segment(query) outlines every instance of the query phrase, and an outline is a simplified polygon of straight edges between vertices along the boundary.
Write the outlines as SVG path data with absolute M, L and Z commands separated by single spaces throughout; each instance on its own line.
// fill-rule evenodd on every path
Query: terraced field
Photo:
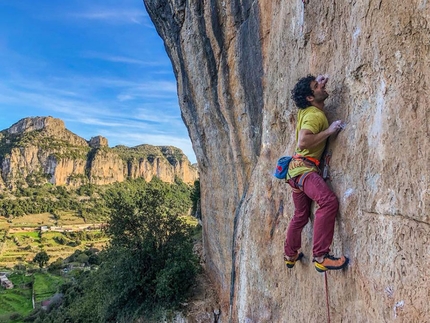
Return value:
M 32 310 L 32 287 L 31 289 L 32 276 L 27 276 L 23 274 L 11 274 L 9 278 L 15 286 L 15 288 L 10 290 L 0 289 L 0 322 L 8 322 L 21 321 L 19 320 L 13 320 L 13 317 L 19 318 L 21 316 L 25 316 L 29 314 Z
M 100 229 L 98 224 L 89 224 L 71 214 L 62 213 L 60 219 L 54 219 L 51 214 L 45 213 L 13 219 L 0 218 L 0 271 L 13 272 L 12 268 L 25 268 L 29 269 L 38 267 L 32 261 L 36 254 L 44 249 L 50 257 L 49 263 L 53 262 L 59 258 L 65 259 L 71 255 L 78 249 L 83 250 L 88 247 L 102 248 L 108 241 Z M 50 298 L 57 292 L 58 288 L 66 278 L 62 275 L 57 276 L 42 270 L 31 275 L 13 273 L 8 276 L 15 288 L 7 290 L 0 287 L 0 323 L 6 322 L 11 323 L 22 323 L 24 318 L 33 310 L 32 293 L 33 287 L 35 304 L 39 306 L 42 301 Z
M 73 254 L 76 249 L 83 249 L 90 246 L 100 249 L 104 247 L 109 240 L 105 237 L 101 237 L 101 230 L 87 230 L 86 228 L 99 225 L 85 223 L 82 219 L 65 212 L 59 218 L 55 219 L 52 215 L 48 213 L 32 215 L 28 215 L 7 221 L 7 219 L 0 217 L 0 268 L 4 267 L 11 268 L 18 264 L 24 264 L 31 263 L 36 254 L 43 250 L 47 252 L 50 257 L 49 263 L 54 261 L 60 257 L 65 258 Z M 71 237 L 71 232 L 80 232 L 78 231 L 87 232 L 80 237 Z M 39 229 L 43 226 L 43 230 Z
M 64 282 L 64 278 L 58 276 L 52 275 L 45 273 L 34 273 L 34 279 L 35 301 L 37 304 L 53 296 L 53 295 L 57 290 L 59 286 Z

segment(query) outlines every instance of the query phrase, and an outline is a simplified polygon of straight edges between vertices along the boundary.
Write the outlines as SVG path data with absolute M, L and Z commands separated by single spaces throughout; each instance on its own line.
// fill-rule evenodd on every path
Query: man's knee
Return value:
M 309 219 L 308 217 L 296 217 L 298 218 L 293 218 L 293 220 L 292 220 L 294 224 L 298 227 L 303 227 L 308 223 Z
M 337 196 L 332 192 L 330 192 L 324 199 L 324 203 L 326 207 L 337 211 L 339 207 L 339 204 Z

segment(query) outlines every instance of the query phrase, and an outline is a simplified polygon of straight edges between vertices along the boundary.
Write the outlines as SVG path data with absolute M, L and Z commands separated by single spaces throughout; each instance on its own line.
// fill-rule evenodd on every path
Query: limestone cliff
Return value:
M 283 243 L 285 230 L 292 213 L 290 191 L 286 184 L 277 180 L 271 175 L 276 160 L 284 151 L 293 152 L 296 109 L 290 98 L 290 91 L 298 78 L 307 74 L 330 73 L 329 88 L 331 93 L 327 113 L 329 121 L 342 118 L 348 125 L 330 144 L 333 154 L 331 166 L 332 185 L 341 203 L 332 251 L 336 254 L 344 253 L 352 259 L 347 271 L 328 274 L 331 322 L 430 322 L 429 294 L 430 286 L 430 228 L 429 159 L 430 5 L 424 0 L 400 1 L 365 0 L 347 1 L 226 1 L 144 0 L 147 10 L 164 42 L 175 72 L 182 115 L 189 131 L 200 168 L 204 238 L 207 271 L 218 286 L 222 309 L 220 318 L 221 322 L 323 322 L 326 315 L 323 275 L 317 273 L 311 262 L 312 222 L 303 231 L 303 250 L 306 255 L 305 261 L 288 272 L 283 263 Z
M 185 182 L 191 184 L 197 179 L 198 175 L 196 167 L 192 166 L 180 149 L 168 146 L 155 146 L 145 145 L 129 148 L 122 145 L 109 149 L 107 139 L 100 136 L 94 137 L 87 141 L 66 129 L 63 120 L 48 117 L 34 117 L 21 120 L 7 129 L 0 132 L 0 190 L 13 189 L 18 187 L 49 182 L 56 185 L 78 186 L 85 183 L 100 185 L 123 181 L 128 178 L 144 177 L 148 182 L 154 175 L 167 182 L 173 182 L 176 176 Z

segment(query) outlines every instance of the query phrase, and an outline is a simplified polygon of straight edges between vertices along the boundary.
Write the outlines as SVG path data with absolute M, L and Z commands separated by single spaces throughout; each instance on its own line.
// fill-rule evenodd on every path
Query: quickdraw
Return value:
M 324 180 L 329 179 L 330 179 L 329 168 L 331 166 L 329 166 L 331 158 L 332 153 L 331 150 L 327 152 L 324 159 L 324 165 L 323 172 L 322 176 Z

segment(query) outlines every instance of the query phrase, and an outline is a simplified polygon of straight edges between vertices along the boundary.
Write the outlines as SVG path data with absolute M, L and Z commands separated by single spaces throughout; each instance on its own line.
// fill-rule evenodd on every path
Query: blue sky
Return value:
M 176 90 L 176 82 L 170 60 L 141 0 L 91 0 L 71 0 L 67 1 L 49 0 L 5 0 L 0 2 L 0 130 L 6 129 L 24 117 L 39 116 L 51 116 L 64 120 L 66 128 L 87 140 L 99 134 L 107 138 L 111 147 L 120 144 L 132 147 L 140 144 L 163 145 L 173 145 L 183 150 L 192 163 L 196 162 L 186 127 L 181 119 Z

